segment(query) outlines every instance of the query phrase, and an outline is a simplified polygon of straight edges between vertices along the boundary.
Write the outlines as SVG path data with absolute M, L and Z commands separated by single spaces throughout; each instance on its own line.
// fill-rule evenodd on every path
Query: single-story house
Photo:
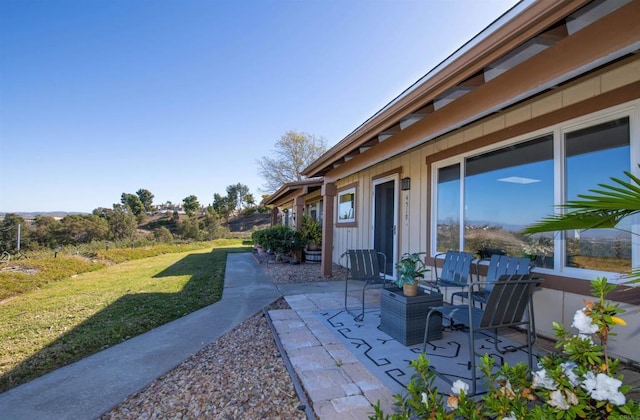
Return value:
M 305 180 L 287 183 L 282 186 L 263 201 L 264 205 L 271 206 L 271 225 L 281 224 L 295 229 L 299 229 L 302 222 L 302 215 L 304 214 L 318 221 L 322 221 L 322 210 L 321 205 L 322 201 L 321 192 L 321 188 L 323 181 L 320 179 Z
M 436 254 L 451 249 L 475 252 L 484 247 L 500 248 L 512 255 L 529 255 L 536 264 L 535 272 L 545 279 L 542 289 L 534 295 L 538 334 L 553 337 L 552 320 L 571 325 L 573 315 L 590 295 L 589 280 L 601 275 L 620 283 L 620 273 L 640 265 L 640 222 L 628 222 L 628 232 L 599 230 L 559 233 L 526 237 L 518 232 L 555 211 L 556 206 L 628 170 L 639 176 L 640 140 L 640 0 L 523 0 L 345 137 L 302 172 L 308 178 L 321 178 L 316 203 L 322 202 L 323 237 L 321 270 L 331 276 L 332 265 L 347 248 L 374 248 L 385 253 L 389 262 L 385 272 L 394 277 L 393 265 L 404 252 L 426 252 L 429 264 L 437 263 Z M 640 362 L 640 350 L 637 344 L 640 331 L 640 288 L 618 287 L 610 297 L 626 310 L 627 327 L 621 327 L 609 350 L 618 357 Z M 270 202 L 297 214 L 304 209 L 304 186 L 287 185 Z

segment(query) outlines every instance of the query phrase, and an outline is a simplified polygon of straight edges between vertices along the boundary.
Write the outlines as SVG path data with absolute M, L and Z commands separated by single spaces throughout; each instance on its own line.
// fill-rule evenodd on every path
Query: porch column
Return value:
M 271 227 L 274 227 L 277 223 L 279 211 L 279 207 L 275 206 L 271 209 Z
M 295 229 L 299 231 L 302 225 L 302 218 L 304 211 L 304 205 L 305 201 L 303 197 L 299 196 L 294 198 L 294 202 L 295 222 Z
M 321 190 L 323 198 L 323 213 L 322 236 L 321 274 L 326 277 L 332 277 L 332 267 L 333 263 L 332 259 L 333 243 L 333 231 L 335 216 L 334 212 L 335 206 L 335 198 L 337 194 L 337 189 L 335 183 L 324 183 Z

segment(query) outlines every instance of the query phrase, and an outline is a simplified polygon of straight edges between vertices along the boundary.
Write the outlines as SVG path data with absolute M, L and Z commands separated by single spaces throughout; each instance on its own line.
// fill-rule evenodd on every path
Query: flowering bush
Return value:
M 578 330 L 578 334 L 573 334 L 557 323 L 552 324 L 558 340 L 555 347 L 563 351 L 544 356 L 539 362 L 537 371 L 531 373 L 525 363 L 519 363 L 513 366 L 503 365 L 494 373 L 494 360 L 486 354 L 481 359 L 479 367 L 486 380 L 488 392 L 479 399 L 468 396 L 469 385 L 461 380 L 455 381 L 445 404 L 444 398 L 433 385 L 435 374 L 429 367 L 429 362 L 423 353 L 411 363 L 416 372 L 407 387 L 407 396 L 395 395 L 398 413 L 385 415 L 379 405 L 375 405 L 375 419 L 458 419 L 482 419 L 493 418 L 505 420 L 528 419 L 623 419 L 640 418 L 640 403 L 625 398 L 631 387 L 622 383 L 622 376 L 616 377 L 619 361 L 608 358 L 607 343 L 612 334 L 611 328 L 616 325 L 627 325 L 617 315 L 623 311 L 618 306 L 607 303 L 605 297 L 615 286 L 607 284 L 607 278 L 599 278 L 591 282 L 593 295 L 599 299 L 595 302 L 585 301 L 585 307 L 576 312 L 572 326 Z

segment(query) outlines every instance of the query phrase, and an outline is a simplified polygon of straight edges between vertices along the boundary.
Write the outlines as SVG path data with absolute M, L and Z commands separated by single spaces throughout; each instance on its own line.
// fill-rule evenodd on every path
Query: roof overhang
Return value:
M 323 183 L 321 179 L 311 179 L 309 180 L 299 181 L 287 183 L 282 186 L 274 193 L 263 201 L 265 205 L 279 206 L 295 199 L 296 197 L 305 195 L 320 189 Z
M 348 168 L 357 168 L 377 163 L 366 157 L 375 155 L 377 159 L 386 159 L 545 91 L 605 64 L 637 51 L 640 46 L 640 21 L 632 17 L 640 15 L 640 2 L 627 0 L 590 1 L 586 0 L 570 1 L 541 0 L 520 2 L 479 34 L 321 156 L 302 172 L 309 177 L 325 176 L 329 182 L 345 174 Z M 540 77 L 532 77 L 516 89 L 503 93 L 500 87 L 518 80 L 524 74 L 531 74 L 531 65 L 540 69 Z M 568 53 L 573 61 L 549 65 L 549 58 L 560 51 Z M 599 35 L 601 43 L 591 42 L 602 28 L 613 28 L 616 32 Z M 416 137 L 418 127 L 431 134 Z M 573 49 L 584 50 L 576 55 Z M 451 117 L 455 111 L 459 113 L 456 118 Z M 485 106 L 479 107 L 478 100 Z

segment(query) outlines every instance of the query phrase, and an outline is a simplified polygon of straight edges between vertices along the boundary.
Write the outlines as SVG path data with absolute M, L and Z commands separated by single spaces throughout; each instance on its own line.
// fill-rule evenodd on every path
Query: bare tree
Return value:
M 287 131 L 275 145 L 274 157 L 264 157 L 257 162 L 259 167 L 259 173 L 265 181 L 263 187 L 264 191 L 272 193 L 285 183 L 299 181 L 303 179 L 301 172 L 326 151 L 326 140 L 304 132 Z

